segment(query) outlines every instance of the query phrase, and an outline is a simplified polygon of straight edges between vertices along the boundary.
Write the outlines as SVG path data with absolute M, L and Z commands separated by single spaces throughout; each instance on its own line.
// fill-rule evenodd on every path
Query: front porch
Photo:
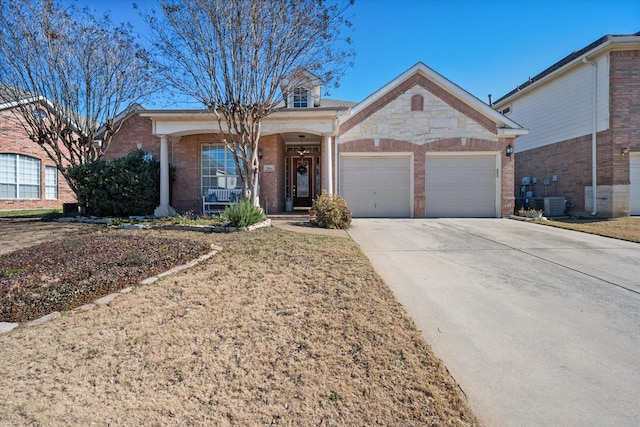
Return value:
M 191 112 L 143 111 L 141 115 L 151 118 L 153 133 L 160 141 L 161 187 L 161 199 L 155 216 L 167 216 L 179 212 L 205 213 L 224 209 L 225 205 L 236 202 L 222 195 L 237 193 L 242 187 L 242 182 L 232 155 L 224 146 L 222 137 L 214 128 L 218 126 L 209 112 Z M 263 122 L 263 134 L 259 143 L 259 202 L 268 215 L 288 212 L 306 212 L 311 206 L 314 198 L 324 190 L 334 193 L 334 147 L 337 130 L 336 110 L 286 112 L 285 114 L 275 113 Z

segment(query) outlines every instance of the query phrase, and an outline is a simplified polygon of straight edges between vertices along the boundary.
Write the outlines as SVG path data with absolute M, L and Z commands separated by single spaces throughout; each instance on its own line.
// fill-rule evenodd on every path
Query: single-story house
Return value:
M 20 104 L 33 104 L 34 110 L 41 108 L 39 103 L 34 103 L 33 97 L 27 95 L 22 99 L 15 99 L 16 90 L 9 90 L 6 85 L 0 82 L 0 210 L 37 209 L 56 209 L 61 207 L 63 203 L 75 203 L 75 196 L 53 162 L 41 147 L 30 139 L 25 130 L 16 118 L 14 111 Z
M 566 199 L 574 215 L 611 217 L 640 214 L 640 33 L 625 35 L 607 35 L 565 57 L 496 101 L 493 108 L 528 128 L 530 133 L 519 138 L 515 150 L 515 194 L 524 201 L 531 198 L 541 202 Z
M 359 103 L 323 99 L 315 78 L 296 79 L 297 87 L 283 87 L 284 106 L 263 120 L 260 147 L 260 202 L 268 214 L 310 208 L 313 199 L 323 190 L 343 195 L 355 217 L 499 217 L 512 214 L 514 207 L 513 181 L 515 164 L 510 157 L 517 137 L 527 134 L 527 130 L 422 63 L 418 63 Z M 155 214 L 160 215 L 190 211 L 199 213 L 213 205 L 220 196 L 226 198 L 240 186 L 232 157 L 221 142 L 217 122 L 211 112 L 204 110 L 145 110 L 140 108 L 130 113 L 107 149 L 105 158 L 121 157 L 134 149 L 143 149 L 160 159 L 163 176 L 161 202 Z M 169 166 L 175 168 L 175 178 L 169 194 Z

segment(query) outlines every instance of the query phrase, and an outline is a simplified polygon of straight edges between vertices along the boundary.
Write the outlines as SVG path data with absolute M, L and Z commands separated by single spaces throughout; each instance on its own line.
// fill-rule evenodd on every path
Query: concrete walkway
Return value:
M 592 235 L 504 219 L 445 219 L 421 220 L 355 219 L 349 232 L 416 323 L 418 328 L 464 390 L 476 415 L 485 426 L 640 426 L 640 245 Z
M 301 215 L 297 216 L 291 215 L 288 216 L 284 215 L 278 216 L 270 216 L 272 226 L 282 229 L 295 232 L 330 236 L 348 238 L 350 237 L 346 230 L 334 230 L 315 226 L 310 223 L 308 215 L 307 216 Z

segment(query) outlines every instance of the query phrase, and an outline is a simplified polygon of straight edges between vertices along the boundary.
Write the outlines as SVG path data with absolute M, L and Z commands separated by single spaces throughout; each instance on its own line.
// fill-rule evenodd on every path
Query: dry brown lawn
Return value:
M 640 243 L 640 217 L 620 217 L 622 218 L 604 219 L 555 220 L 542 222 L 542 224 L 584 232 Z
M 3 252 L 76 233 L 147 233 L 159 237 L 201 239 L 224 248 L 217 255 L 195 267 L 141 287 L 87 313 L 68 315 L 35 328 L 22 327 L 0 337 L 0 425 L 138 425 L 341 426 L 400 425 L 405 426 L 478 425 L 460 390 L 356 244 L 349 239 L 290 232 L 274 228 L 228 234 L 206 234 L 182 231 L 105 231 L 103 227 L 3 220 L 0 225 Z

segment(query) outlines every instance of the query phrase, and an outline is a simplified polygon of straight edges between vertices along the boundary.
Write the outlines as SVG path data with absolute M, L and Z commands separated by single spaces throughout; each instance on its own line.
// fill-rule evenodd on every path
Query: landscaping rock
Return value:
M 18 327 L 19 325 L 18 323 L 6 322 L 0 322 L 0 334 L 4 334 L 9 332 Z
M 76 314 L 86 312 L 92 310 L 95 306 L 95 304 L 86 304 L 71 310 L 71 314 Z
M 124 224 L 122 228 L 126 230 L 141 230 L 150 228 L 150 225 L 148 224 Z
M 56 311 L 42 317 L 29 322 L 27 322 L 25 326 L 30 327 L 32 327 L 40 325 L 52 320 L 56 319 L 61 316 L 60 312 Z
M 95 304 L 100 305 L 105 305 L 109 303 L 119 296 L 121 294 L 119 293 L 113 293 L 96 300 L 95 303 Z

